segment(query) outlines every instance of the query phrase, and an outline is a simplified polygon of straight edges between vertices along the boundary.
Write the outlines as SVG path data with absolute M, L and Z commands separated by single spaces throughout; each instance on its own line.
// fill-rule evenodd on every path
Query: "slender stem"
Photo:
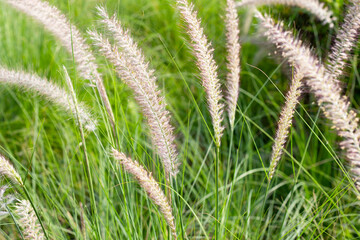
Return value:
M 215 195 L 215 215 L 215 239 L 217 240 L 218 238 L 218 234 L 219 228 L 218 224 L 219 218 L 218 199 L 218 191 L 219 187 L 218 178 L 219 176 L 218 169 L 219 171 L 218 167 L 220 155 L 220 148 L 221 147 L 217 146 L 216 151 L 215 168 L 215 184 L 216 188 Z
M 176 194 L 177 198 L 177 202 L 178 202 L 177 204 L 175 200 L 175 206 L 178 210 L 178 212 L 180 223 L 181 233 L 182 239 L 185 239 L 183 226 L 182 221 L 182 208 L 180 202 L 181 198 L 180 200 L 179 194 Z M 175 177 L 174 179 L 175 183 L 174 185 L 176 189 L 175 188 L 175 193 L 179 193 L 178 190 L 179 188 L 178 183 Z M 182 196 L 182 192 L 180 195 Z

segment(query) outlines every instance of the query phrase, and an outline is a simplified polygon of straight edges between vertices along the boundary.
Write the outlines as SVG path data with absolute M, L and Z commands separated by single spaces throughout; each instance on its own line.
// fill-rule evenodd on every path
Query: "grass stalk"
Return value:
M 220 238 L 218 238 L 219 232 L 219 193 L 219 170 L 220 152 L 220 146 L 217 146 L 216 149 L 215 168 L 215 189 L 216 187 L 215 196 L 215 238 L 216 240 Z

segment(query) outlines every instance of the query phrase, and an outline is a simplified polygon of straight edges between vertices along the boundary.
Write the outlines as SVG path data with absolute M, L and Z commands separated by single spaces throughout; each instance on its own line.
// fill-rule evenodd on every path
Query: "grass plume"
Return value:
M 18 172 L 17 172 L 13 166 L 5 157 L 0 154 L 0 175 L 4 176 L 8 178 L 13 182 L 22 186 L 24 185 L 21 177 Z
M 341 28 L 336 37 L 335 43 L 330 51 L 329 62 L 327 66 L 329 72 L 333 77 L 335 79 L 340 79 L 343 75 L 343 71 L 350 56 L 351 50 L 356 46 L 359 35 L 360 25 L 360 2 L 356 0 L 353 0 L 353 4 L 349 5 L 348 11 L 345 17 Z
M 271 161 L 269 173 L 269 182 L 274 175 L 277 166 L 281 158 L 289 133 L 289 129 L 291 126 L 296 106 L 298 102 L 298 98 L 300 97 L 301 93 L 301 88 L 303 85 L 303 77 L 302 72 L 296 69 L 294 75 L 292 79 L 291 87 L 286 96 L 286 101 L 285 105 L 282 110 L 279 118 L 278 127 L 274 141 L 272 153 L 271 157 Z
M 159 208 L 171 230 L 173 238 L 176 240 L 177 239 L 176 228 L 174 222 L 174 218 L 172 214 L 172 209 L 164 193 L 160 187 L 157 181 L 153 178 L 152 173 L 146 170 L 136 161 L 134 161 L 126 156 L 126 155 L 116 150 L 113 150 L 112 153 L 115 159 L 120 161 L 120 163 L 126 171 L 132 175 L 139 183 L 141 187 L 145 190 L 149 197 Z
M 328 24 L 332 29 L 334 26 L 334 21 L 337 19 L 332 15 L 334 15 L 332 11 L 327 8 L 327 7 L 323 5 L 325 4 L 316 0 L 242 0 L 236 3 L 237 8 L 238 7 L 242 7 L 248 5 L 256 5 L 254 6 L 267 5 L 280 4 L 289 6 L 293 6 L 301 8 L 306 10 L 322 21 L 324 24 Z
M 67 111 L 71 112 L 75 116 L 77 116 L 76 110 L 75 106 L 71 100 L 71 96 L 67 94 L 67 92 L 58 86 L 53 83 L 34 74 L 27 73 L 20 71 L 10 70 L 0 66 L 0 83 L 2 83 L 18 87 L 27 91 L 33 92 L 41 96 L 60 107 Z M 88 131 L 94 131 L 96 128 L 96 122 L 83 104 L 79 103 L 79 119 Z
M 99 48 L 102 54 L 116 67 L 116 71 L 120 78 L 133 90 L 135 98 L 139 104 L 147 120 L 151 133 L 152 140 L 163 163 L 167 176 L 175 176 L 178 172 L 178 154 L 174 142 L 175 138 L 170 121 L 170 114 L 166 108 L 166 99 L 162 96 L 157 85 L 153 70 L 149 69 L 149 63 L 147 63 L 141 51 L 131 37 L 129 32 L 122 27 L 120 22 L 114 17 L 110 18 L 103 8 L 99 8 L 99 12 L 102 17 L 106 27 L 113 33 L 117 45 L 112 45 L 106 38 L 94 31 L 89 32 L 92 39 Z
M 226 15 L 225 14 L 226 36 L 227 60 L 228 61 L 227 66 L 228 71 L 227 78 L 227 97 L 226 95 L 227 103 L 227 107 L 231 128 L 234 129 L 235 115 L 238 97 L 239 95 L 240 73 L 240 48 L 241 50 L 239 35 L 239 21 L 235 4 L 234 0 L 227 0 Z
M 5 194 L 5 192 L 10 188 L 6 185 L 4 185 L 0 187 L 0 219 L 3 217 L 7 216 L 9 213 L 7 206 L 16 200 L 15 196 L 12 194 Z
M 220 147 L 224 127 L 222 126 L 223 116 L 223 104 L 220 102 L 222 98 L 221 85 L 217 73 L 217 66 L 213 56 L 213 49 L 208 41 L 203 29 L 201 26 L 201 20 L 197 18 L 197 13 L 194 9 L 194 5 L 187 2 L 187 0 L 177 0 L 176 4 L 186 25 L 186 28 L 192 44 L 193 55 L 195 56 L 197 65 L 200 71 L 201 81 L 207 95 L 208 108 L 211 114 L 214 131 L 215 142 L 216 146 Z
M 40 225 L 37 218 L 36 213 L 35 213 L 31 204 L 28 200 L 21 200 L 16 204 L 16 208 L 15 212 L 18 217 L 19 217 L 18 221 L 23 231 L 24 239 L 27 240 L 44 240 L 45 238 L 44 234 Z

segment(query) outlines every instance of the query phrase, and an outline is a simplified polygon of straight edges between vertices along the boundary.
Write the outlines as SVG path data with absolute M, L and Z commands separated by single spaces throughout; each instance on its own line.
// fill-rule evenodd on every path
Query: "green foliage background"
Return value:
M 291 68 L 279 57 L 272 58 L 275 49 L 258 35 L 256 23 L 248 9 L 239 10 L 242 44 L 241 59 L 242 63 L 241 84 L 235 131 L 231 134 L 228 124 L 222 141 L 219 179 L 220 239 L 356 239 L 360 237 L 359 205 L 349 179 L 343 154 L 337 145 L 338 139 L 330 124 L 322 115 L 312 96 L 306 87 L 296 114 L 285 154 L 272 182 L 268 184 L 266 177 L 277 120 L 291 79 Z M 41 98 L 4 85 L 0 85 L 0 152 L 9 158 L 25 180 L 27 188 L 51 239 L 168 239 L 166 224 L 157 209 L 136 182 L 123 171 L 109 153 L 114 141 L 96 90 L 77 75 L 74 62 L 57 41 L 36 22 L 0 1 L 0 63 L 10 68 L 26 70 L 48 78 L 66 88 L 62 67 L 69 69 L 78 97 L 89 105 L 99 121 L 99 129 L 94 133 L 87 133 L 86 142 L 94 191 L 90 193 L 84 165 L 84 154 L 78 127 L 72 118 Z M 69 1 L 51 0 L 52 4 L 60 8 L 85 35 L 88 28 L 104 31 L 98 23 L 95 8 L 98 4 L 105 4 L 110 13 L 116 13 L 125 26 L 129 28 L 155 70 L 173 118 L 181 162 L 181 171 L 173 185 L 174 213 L 180 239 L 211 239 L 214 233 L 215 185 L 214 165 L 215 148 L 206 124 L 211 128 L 211 122 L 194 60 L 189 50 L 185 30 L 174 7 L 174 0 L 110 0 L 106 1 L 84 0 Z M 153 149 L 143 117 L 129 89 L 115 75 L 112 66 L 97 53 L 105 85 L 115 113 L 120 150 L 140 161 L 163 185 L 164 181 L 163 169 Z M 302 10 L 286 7 L 265 7 L 261 10 L 284 20 L 289 28 L 296 28 L 299 35 L 322 59 L 326 58 L 335 32 Z M 226 68 L 225 36 L 223 18 L 226 1 L 196 0 L 195 4 L 209 38 L 213 45 L 221 79 L 225 79 Z M 357 48 L 342 83 L 355 109 L 359 109 L 359 64 Z M 12 218 L 8 217 L 0 220 L 0 239 L 19 239 L 20 235 Z M 327 4 L 341 22 L 344 12 L 344 2 L 327 0 Z M 89 200 L 92 193 L 95 198 L 95 205 Z M 80 224 L 83 218 L 85 227 Z

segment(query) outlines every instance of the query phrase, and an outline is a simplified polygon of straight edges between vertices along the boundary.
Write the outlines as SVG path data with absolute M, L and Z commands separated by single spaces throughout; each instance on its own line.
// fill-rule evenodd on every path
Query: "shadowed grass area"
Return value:
M 216 149 L 211 137 L 212 131 L 211 121 L 195 62 L 190 52 L 186 31 L 175 8 L 175 0 L 109 0 L 105 1 L 85 0 L 69 1 L 51 0 L 85 35 L 88 28 L 104 31 L 96 14 L 96 6 L 103 3 L 111 14 L 116 13 L 125 27 L 129 28 L 153 68 L 171 114 L 182 165 L 172 185 L 173 213 L 179 239 L 213 239 L 215 226 L 215 192 L 219 191 L 219 239 L 355 239 L 360 237 L 359 206 L 346 167 L 345 156 L 337 144 L 340 140 L 323 115 L 306 86 L 298 106 L 285 153 L 270 184 L 266 179 L 277 122 L 291 78 L 291 68 L 279 57 L 272 58 L 275 48 L 258 35 L 255 21 L 247 8 L 239 9 L 241 46 L 241 86 L 234 129 L 231 133 L 226 117 L 219 162 L 219 190 L 215 186 L 214 162 L 216 157 Z M 8 157 L 23 178 L 27 190 L 39 214 L 50 239 L 170 239 L 169 230 L 159 211 L 132 177 L 128 175 L 110 155 L 111 148 L 116 146 L 96 89 L 78 75 L 71 55 L 38 23 L 0 1 L 0 65 L 36 73 L 68 89 L 64 76 L 63 65 L 68 69 L 78 99 L 85 102 L 99 121 L 98 129 L 93 133 L 85 132 L 85 142 L 83 142 L 76 120 L 42 98 L 5 85 L 0 85 L 0 153 Z M 116 77 L 113 66 L 95 51 L 97 59 L 115 116 L 119 149 L 144 165 L 165 191 L 165 177 L 163 168 L 151 142 L 148 128 L 130 89 Z M 301 39 L 306 41 L 322 59 L 326 57 L 335 33 L 305 12 L 295 8 L 277 6 L 260 8 L 298 30 Z M 219 76 L 223 84 L 226 74 L 226 60 L 224 22 L 225 1 L 196 0 L 194 2 L 206 33 L 214 48 L 214 56 L 219 66 Z M 342 85 L 354 108 L 359 108 L 359 46 L 353 56 Z M 0 239 L 22 239 L 11 216 L 0 219 Z M 343 17 L 343 1 L 325 1 L 341 21 Z M 88 157 L 89 170 L 86 167 L 85 156 Z M 3 184 L 12 184 L 4 178 Z

